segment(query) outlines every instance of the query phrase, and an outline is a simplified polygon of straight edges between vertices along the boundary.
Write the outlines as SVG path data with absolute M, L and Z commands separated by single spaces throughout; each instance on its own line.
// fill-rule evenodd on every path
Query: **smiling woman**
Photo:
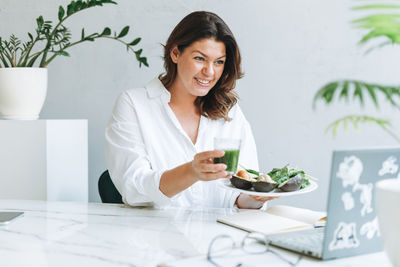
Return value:
M 222 163 L 213 164 L 213 159 L 224 156 L 224 150 L 214 150 L 213 138 L 233 138 L 241 140 L 239 163 L 254 169 L 258 169 L 257 151 L 250 126 L 237 103 L 237 96 L 234 90 L 237 79 L 241 78 L 241 59 L 238 46 L 232 33 L 222 19 L 213 13 L 201 11 L 189 14 L 174 28 L 164 47 L 164 64 L 166 72 L 142 88 L 127 90 L 118 98 L 106 130 L 107 153 L 106 158 L 109 172 L 116 187 L 121 194 L 124 202 L 130 205 L 140 205 L 206 207 L 231 207 L 235 204 L 243 208 L 260 208 L 269 198 L 254 197 L 229 191 L 216 185 L 218 178 L 229 178 L 225 170 L 227 166 Z

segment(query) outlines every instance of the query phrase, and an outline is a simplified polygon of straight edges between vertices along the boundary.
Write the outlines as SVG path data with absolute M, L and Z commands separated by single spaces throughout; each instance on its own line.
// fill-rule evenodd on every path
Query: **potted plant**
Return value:
M 379 108 L 380 95 L 383 95 L 388 104 L 396 108 L 400 108 L 400 86 L 384 85 L 356 80 L 341 80 L 330 82 L 322 87 L 314 96 L 313 105 L 314 109 L 317 101 L 321 100 L 327 104 L 330 104 L 336 100 L 356 100 L 363 106 L 366 98 L 370 98 L 374 104 L 376 108 Z M 392 1 L 394 4 L 375 4 L 356 6 L 354 10 L 368 11 L 373 13 L 351 22 L 357 27 L 368 31 L 359 42 L 363 45 L 368 43 L 372 40 L 382 42 L 366 51 L 368 53 L 375 49 L 390 45 L 400 45 L 400 6 L 397 1 Z M 372 123 L 378 125 L 392 137 L 400 143 L 400 137 L 393 129 L 388 119 L 374 117 L 363 115 L 349 115 L 338 119 L 328 126 L 327 131 L 332 131 L 333 136 L 335 136 L 339 127 L 342 126 L 346 129 L 349 124 L 358 129 L 360 123 Z
M 78 12 L 94 7 L 99 7 L 105 4 L 118 4 L 111 0 L 77 0 L 69 3 L 66 8 L 59 6 L 58 13 L 58 20 L 53 27 L 52 21 L 44 20 L 43 16 L 39 16 L 36 20 L 36 29 L 34 34 L 28 33 L 29 40 L 21 43 L 20 39 L 13 35 L 7 40 L 0 38 L 0 112 L 5 119 L 37 119 L 45 100 L 47 88 L 47 66 L 58 56 L 69 56 L 68 49 L 79 44 L 86 42 L 92 42 L 100 38 L 105 38 L 120 42 L 129 52 L 133 52 L 140 66 L 144 65 L 148 67 L 147 58 L 141 55 L 142 49 L 135 50 L 134 47 L 140 42 L 141 38 L 139 37 L 129 42 L 125 42 L 122 38 L 128 34 L 129 30 L 129 26 L 125 26 L 119 33 L 114 32 L 108 27 L 104 28 L 101 33 L 96 33 L 86 34 L 84 28 L 82 28 L 80 39 L 75 41 L 71 41 L 71 31 L 64 25 L 65 21 Z

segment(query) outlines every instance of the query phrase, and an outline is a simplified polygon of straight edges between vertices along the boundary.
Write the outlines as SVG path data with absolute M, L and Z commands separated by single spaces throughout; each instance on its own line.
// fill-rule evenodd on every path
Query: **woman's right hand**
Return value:
M 193 175 L 196 180 L 207 181 L 215 180 L 219 178 L 229 178 L 225 170 L 227 166 L 222 163 L 214 164 L 214 158 L 218 158 L 223 156 L 225 152 L 222 150 L 214 150 L 210 151 L 201 152 L 195 155 L 193 160 L 191 164 Z

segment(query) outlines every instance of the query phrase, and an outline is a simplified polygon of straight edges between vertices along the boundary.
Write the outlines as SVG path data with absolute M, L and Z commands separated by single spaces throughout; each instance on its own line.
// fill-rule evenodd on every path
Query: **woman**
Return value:
M 241 78 L 241 56 L 233 34 L 223 20 L 213 13 L 203 11 L 190 13 L 176 26 L 169 37 L 165 46 L 164 58 L 165 74 L 161 75 L 142 88 L 125 91 L 118 99 L 106 130 L 107 156 L 107 166 L 115 186 L 121 194 L 125 203 L 132 205 L 183 206 L 231 207 L 236 204 L 240 208 L 260 208 L 269 198 L 254 197 L 226 190 L 218 186 L 217 179 L 227 177 L 225 164 L 213 164 L 213 158 L 224 156 L 224 151 L 213 150 L 213 141 L 215 137 L 223 137 L 238 138 L 242 139 L 239 163 L 249 168 L 258 169 L 257 151 L 249 124 L 237 104 L 237 95 L 233 90 L 237 79 Z

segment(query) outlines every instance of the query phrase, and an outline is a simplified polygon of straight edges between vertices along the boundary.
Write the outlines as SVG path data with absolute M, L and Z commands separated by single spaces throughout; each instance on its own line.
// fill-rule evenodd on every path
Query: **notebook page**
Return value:
M 277 205 L 269 207 L 266 211 L 267 213 L 292 219 L 313 225 L 317 223 L 318 221 L 325 220 L 326 216 L 326 212 L 315 211 L 307 209 L 300 208 L 282 205 Z
M 233 215 L 219 217 L 216 221 L 250 232 L 254 231 L 261 232 L 267 234 L 276 233 L 291 230 L 295 230 L 305 228 L 311 228 L 313 224 L 310 224 L 284 217 L 279 216 L 262 211 L 258 210 L 246 210 Z

